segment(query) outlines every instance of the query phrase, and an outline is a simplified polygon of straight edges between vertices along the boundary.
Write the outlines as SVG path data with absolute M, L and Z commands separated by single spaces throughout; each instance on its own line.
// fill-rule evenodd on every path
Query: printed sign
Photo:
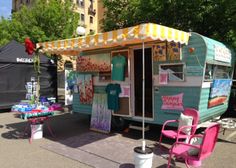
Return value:
M 216 60 L 229 63 L 231 62 L 231 51 L 225 47 L 217 46 L 215 46 L 215 60 Z
M 93 98 L 93 88 L 92 75 L 90 74 L 79 74 L 77 78 L 77 82 L 79 89 L 80 103 L 83 104 L 92 104 Z
M 167 52 L 169 56 L 169 60 L 178 60 L 182 59 L 180 58 L 181 54 L 180 55 L 181 49 L 181 44 L 179 43 L 172 42 L 168 42 L 167 48 Z
M 161 72 L 159 75 L 159 84 L 163 84 L 163 85 L 168 83 L 168 72 Z
M 74 86 L 75 80 L 74 75 L 75 73 L 70 69 L 65 69 L 65 81 L 66 79 L 65 84 L 65 105 L 71 105 L 73 100 L 73 97 L 72 90 Z
M 107 98 L 107 94 L 96 94 L 98 93 L 94 94 L 93 102 L 92 107 L 91 121 L 90 125 L 90 129 L 93 130 L 106 133 L 109 133 L 111 128 L 111 110 L 108 109 Z
M 16 62 L 27 63 L 33 63 L 33 58 L 16 58 Z
M 215 79 L 217 80 L 213 80 L 213 83 L 211 87 L 210 96 L 208 103 L 208 108 L 210 108 L 218 105 L 223 104 L 226 102 L 228 97 L 230 93 L 231 85 L 232 81 L 229 79 Z
M 110 53 L 103 53 L 105 54 L 100 54 L 84 56 L 79 56 L 77 62 L 77 70 L 80 72 L 107 72 L 111 71 L 111 66 Z
M 161 109 L 168 110 L 184 110 L 183 105 L 183 95 L 185 94 L 181 93 L 180 94 L 171 96 L 162 96 L 162 104 L 163 102 Z
M 153 61 L 155 62 L 162 61 L 166 61 L 166 44 L 165 42 L 163 43 L 159 43 L 156 45 L 154 45 L 153 50 L 154 54 L 153 55 Z
M 119 97 L 130 97 L 130 86 L 129 85 L 123 86 L 125 85 L 121 85 L 121 94 L 120 92 Z

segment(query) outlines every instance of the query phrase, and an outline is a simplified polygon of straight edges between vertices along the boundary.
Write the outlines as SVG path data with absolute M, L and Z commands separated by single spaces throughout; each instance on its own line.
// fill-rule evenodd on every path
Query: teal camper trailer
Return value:
M 234 55 L 232 50 L 222 43 L 193 32 L 189 33 L 155 24 L 147 23 L 132 27 L 80 38 L 70 39 L 39 44 L 44 46 L 45 52 L 51 52 L 63 54 L 71 54 L 78 55 L 77 71 L 71 75 L 70 83 L 74 83 L 72 108 L 74 113 L 81 113 L 91 115 L 93 110 L 92 96 L 98 93 L 107 94 L 108 85 L 120 85 L 120 93 L 118 99 L 118 107 L 112 110 L 112 116 L 116 116 L 127 120 L 136 121 L 142 121 L 142 108 L 145 103 L 145 123 L 161 124 L 170 119 L 177 119 L 182 111 L 188 107 L 198 109 L 200 116 L 200 123 L 221 115 L 227 110 L 232 78 L 234 62 Z M 117 79 L 117 72 L 114 71 L 118 57 L 122 58 L 120 62 L 121 70 L 118 72 L 124 75 Z M 93 86 L 88 87 L 85 83 Z M 145 83 L 145 88 L 143 89 L 143 83 Z M 145 77 L 143 79 L 143 72 Z

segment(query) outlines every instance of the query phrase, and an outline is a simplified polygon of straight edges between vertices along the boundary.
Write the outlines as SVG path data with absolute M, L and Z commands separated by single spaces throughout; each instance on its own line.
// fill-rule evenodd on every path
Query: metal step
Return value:
M 139 125 L 129 124 L 129 129 L 139 130 L 142 131 L 142 125 Z M 144 131 L 149 131 L 150 129 L 149 125 L 146 125 L 144 129 Z

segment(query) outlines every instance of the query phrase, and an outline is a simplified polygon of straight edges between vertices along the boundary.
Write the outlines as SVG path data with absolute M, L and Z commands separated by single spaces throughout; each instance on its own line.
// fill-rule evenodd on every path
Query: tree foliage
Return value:
M 105 19 L 103 20 L 104 30 L 107 31 L 137 25 L 137 24 L 150 22 L 160 24 L 171 27 L 186 31 L 193 31 L 198 33 L 218 40 L 229 44 L 236 47 L 236 0 L 196 0 L 192 1 L 186 0 L 142 0 L 103 0 L 106 9 L 105 14 Z
M 75 33 L 76 28 L 78 24 L 78 20 L 79 18 L 77 13 L 73 12 L 73 6 L 70 0 L 65 0 L 64 2 L 60 0 L 36 0 L 30 8 L 23 6 L 21 8 L 18 12 L 14 12 L 11 19 L 0 19 L 0 26 L 1 30 L 0 35 L 0 45 L 2 45 L 9 41 L 13 39 L 22 43 L 26 37 L 30 37 L 34 42 L 42 42 L 54 40 L 67 38 L 71 38 Z
M 3 18 L 1 18 L 0 23 L 0 31 L 1 29 L 0 34 L 0 46 L 5 44 L 9 42 L 9 39 L 11 39 L 11 33 L 8 31 L 10 26 L 10 22 L 7 20 Z

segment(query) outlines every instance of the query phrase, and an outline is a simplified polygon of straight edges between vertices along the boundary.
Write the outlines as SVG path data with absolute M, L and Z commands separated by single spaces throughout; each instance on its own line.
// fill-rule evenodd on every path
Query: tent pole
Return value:
M 143 95 L 142 102 L 142 151 L 145 151 L 145 145 L 146 147 L 145 138 L 145 130 L 144 132 L 145 128 L 145 51 L 144 40 L 142 43 L 142 59 L 143 65 L 142 69 L 143 67 L 142 76 L 143 79 L 142 83 L 143 83 L 142 87 L 143 85 L 142 90 L 142 97 Z

